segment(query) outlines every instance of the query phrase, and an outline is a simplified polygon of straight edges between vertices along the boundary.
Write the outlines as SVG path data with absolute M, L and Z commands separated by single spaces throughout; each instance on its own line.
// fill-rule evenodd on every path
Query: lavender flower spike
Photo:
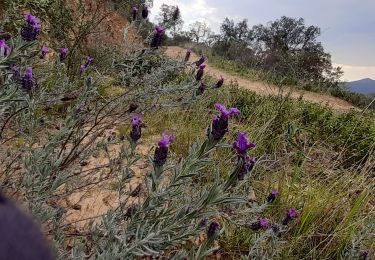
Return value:
M 92 63 L 93 62 L 93 58 L 89 57 L 87 57 L 86 63 L 80 66 L 80 74 L 82 75 L 88 68 Z
M 68 48 L 61 48 L 60 51 L 60 60 L 61 62 L 66 59 L 68 52 Z
M 267 202 L 270 203 L 274 202 L 279 194 L 280 193 L 276 190 L 272 191 L 269 195 L 267 199 Z
M 27 67 L 25 74 L 22 78 L 22 86 L 25 90 L 30 91 L 35 89 L 36 85 L 36 84 L 35 80 L 33 76 L 33 72 L 31 67 L 29 67 L 28 69 Z
M 186 52 L 185 58 L 184 61 L 187 62 L 189 61 L 192 51 L 192 50 L 190 47 Z
M 289 209 L 287 212 L 286 216 L 283 221 L 282 224 L 284 225 L 288 225 L 289 223 L 290 222 L 296 218 L 297 216 L 297 211 L 294 209 Z
M 20 78 L 20 67 L 17 65 L 14 64 L 10 66 L 10 71 L 11 69 L 13 76 L 12 74 L 12 79 L 15 80 L 19 80 Z
M 244 180 L 245 175 L 253 170 L 254 167 L 256 162 L 256 158 L 250 157 L 250 156 L 246 154 L 243 156 L 239 156 L 239 160 L 243 160 L 241 169 L 240 170 L 237 178 L 239 179 L 237 180 Z
M 159 48 L 163 39 L 164 34 L 165 32 L 165 28 L 162 28 L 164 27 L 158 25 L 158 26 L 155 27 L 155 33 L 153 38 L 151 42 L 151 48 Z
M 201 219 L 198 225 L 198 228 L 202 228 L 207 226 L 208 219 L 209 218 L 205 217 Z
M 216 84 L 215 87 L 218 88 L 222 87 L 224 83 L 224 79 L 223 76 L 220 76 L 220 78 Z
M 80 75 L 84 74 L 87 68 L 85 65 L 81 65 L 80 68 Z
M 143 19 L 147 19 L 148 15 L 149 15 L 149 11 L 147 6 L 145 5 L 142 10 L 142 17 Z
M 199 60 L 195 62 L 196 66 L 199 67 L 201 66 L 199 65 L 201 65 L 206 61 L 206 57 L 202 55 Z
M 261 229 L 268 229 L 270 226 L 269 221 L 265 218 L 259 218 L 257 222 L 253 223 L 250 225 L 250 229 L 254 230 L 252 231 L 257 231 Z
M 247 153 L 247 150 L 256 147 L 256 145 L 255 143 L 251 143 L 247 138 L 247 134 L 242 132 L 241 131 L 238 135 L 237 140 L 233 143 L 233 147 L 237 152 L 237 154 L 241 156 Z
M 207 235 L 208 239 L 215 239 L 216 235 L 217 235 L 219 230 L 220 230 L 220 224 L 216 221 L 212 221 L 209 226 L 207 230 Z
M 142 121 L 142 115 L 140 114 L 133 114 L 131 115 L 132 121 L 132 129 L 130 135 L 131 139 L 135 144 L 141 137 L 141 129 L 144 125 Z
M 138 8 L 134 6 L 132 9 L 132 17 L 133 21 L 136 21 L 138 12 Z
M 196 80 L 199 81 L 201 80 L 204 74 L 204 70 L 206 66 L 207 65 L 202 65 L 204 64 L 200 65 L 196 75 Z
M 0 39 L 0 57 L 8 57 L 6 56 L 10 55 L 11 51 L 11 47 L 8 45 L 6 43 L 4 39 Z
M 30 14 L 29 14 L 25 16 L 26 23 L 24 26 L 21 31 L 21 35 L 24 41 L 32 41 L 36 40 L 37 35 L 39 34 L 41 30 L 40 19 Z
M 46 47 L 44 46 L 41 51 L 40 55 L 39 56 L 40 59 L 44 59 L 47 54 L 49 51 L 48 47 Z
M 207 85 L 203 82 L 202 81 L 197 91 L 197 95 L 202 95 L 206 89 L 207 87 Z
M 214 106 L 221 112 L 221 116 L 214 116 L 211 128 L 211 130 L 210 134 L 214 140 L 221 140 L 224 136 L 228 130 L 229 121 L 229 117 L 232 115 L 238 115 L 241 113 L 240 112 L 237 108 L 233 108 L 227 109 L 221 104 L 218 103 Z
M 154 158 L 154 164 L 159 167 L 163 166 L 166 162 L 168 154 L 169 146 L 174 140 L 174 135 L 173 135 L 168 131 L 164 131 L 162 137 L 162 139 L 158 142 L 158 146 L 155 151 Z
M 90 66 L 92 64 L 94 60 L 92 57 L 88 56 L 85 64 L 86 67 Z
M 362 251 L 360 255 L 360 260 L 367 260 L 369 256 L 369 251 L 367 250 L 363 251 Z
M 237 150 L 238 160 L 238 164 L 240 167 L 239 172 L 237 177 L 239 181 L 244 179 L 246 174 L 253 170 L 256 161 L 255 158 L 250 157 L 247 153 L 247 150 L 256 146 L 254 143 L 249 142 L 245 133 L 239 133 L 237 139 L 233 144 L 233 148 Z

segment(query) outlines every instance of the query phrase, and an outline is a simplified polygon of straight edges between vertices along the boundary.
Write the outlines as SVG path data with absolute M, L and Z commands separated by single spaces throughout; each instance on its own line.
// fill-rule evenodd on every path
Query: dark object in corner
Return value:
M 48 243 L 35 223 L 27 216 L 23 213 L 9 200 L 0 193 L 0 259 L 34 260 L 50 260 L 54 259 L 53 255 Z

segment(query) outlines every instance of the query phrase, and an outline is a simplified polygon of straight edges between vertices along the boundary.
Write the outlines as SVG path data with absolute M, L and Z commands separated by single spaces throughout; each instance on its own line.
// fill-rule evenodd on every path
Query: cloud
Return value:
M 173 5 L 178 5 L 180 9 L 182 17 L 184 21 L 184 29 L 187 29 L 190 24 L 196 21 L 204 21 L 212 28 L 216 28 L 220 24 L 221 20 L 217 18 L 218 13 L 216 8 L 208 5 L 206 0 L 191 0 L 193 1 L 183 0 L 178 1 L 172 0 L 154 0 L 151 16 L 152 21 L 156 22 L 156 16 L 158 15 L 160 8 L 162 4 Z
M 344 74 L 343 80 L 346 81 L 352 81 L 359 80 L 365 78 L 370 78 L 375 79 L 375 66 L 355 66 L 343 64 L 334 64 L 332 65 L 336 67 L 338 66 L 343 68 Z

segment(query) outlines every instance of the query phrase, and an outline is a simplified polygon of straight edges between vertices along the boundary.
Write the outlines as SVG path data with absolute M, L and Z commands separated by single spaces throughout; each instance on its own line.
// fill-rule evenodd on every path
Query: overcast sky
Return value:
M 182 17 L 185 23 L 185 29 L 191 23 L 195 21 L 206 21 L 213 30 L 218 32 L 222 21 L 226 16 L 237 21 L 247 18 L 250 26 L 257 24 L 264 23 L 279 18 L 283 15 L 293 17 L 301 17 L 305 19 L 307 25 L 318 25 L 322 30 L 322 34 L 320 40 L 327 51 L 332 54 L 333 63 L 343 67 L 345 73 L 343 79 L 350 80 L 356 80 L 369 77 L 375 79 L 375 0 L 176 0 L 154 0 L 151 19 L 154 19 L 163 3 L 171 5 L 178 5 L 181 11 Z

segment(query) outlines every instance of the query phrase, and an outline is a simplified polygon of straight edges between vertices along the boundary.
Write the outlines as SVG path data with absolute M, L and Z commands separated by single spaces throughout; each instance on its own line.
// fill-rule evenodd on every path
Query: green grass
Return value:
M 252 153 L 261 158 L 269 158 L 269 162 L 258 165 L 250 182 L 259 202 L 263 201 L 271 190 L 278 189 L 281 193 L 280 199 L 263 214 L 272 221 L 281 221 L 287 208 L 294 207 L 299 210 L 299 218 L 282 238 L 286 243 L 281 244 L 274 252 L 278 259 L 329 259 L 338 258 L 348 247 L 365 225 L 375 217 L 375 213 L 368 202 L 375 199 L 371 192 L 374 188 L 370 181 L 371 174 L 374 164 L 370 157 L 374 155 L 375 133 L 375 126 L 372 114 L 362 114 L 355 111 L 336 113 L 329 108 L 299 100 L 295 100 L 279 97 L 264 97 L 251 92 L 227 86 L 218 91 L 214 90 L 208 91 L 198 102 L 180 109 L 167 109 L 145 116 L 144 121 L 152 127 L 145 130 L 145 136 L 159 135 L 165 129 L 172 130 L 177 137 L 171 148 L 176 159 L 186 155 L 189 147 L 197 138 L 204 140 L 206 129 L 215 113 L 214 104 L 219 102 L 231 107 L 237 107 L 243 112 L 239 118 L 231 120 L 229 133 L 225 142 L 232 143 L 239 131 L 247 132 L 251 140 L 257 143 L 257 147 Z M 221 254 L 229 259 L 238 259 L 241 255 L 245 255 L 258 236 L 248 229 L 236 227 L 225 220 L 225 231 L 220 240 Z M 210 167 L 200 181 L 211 181 L 217 169 L 222 174 L 226 174 L 231 168 L 227 159 L 234 162 L 235 156 L 230 149 L 223 149 L 214 155 L 215 164 Z M 369 249 L 374 246 L 375 241 L 371 240 L 362 246 Z M 270 246 L 261 248 L 269 250 Z

